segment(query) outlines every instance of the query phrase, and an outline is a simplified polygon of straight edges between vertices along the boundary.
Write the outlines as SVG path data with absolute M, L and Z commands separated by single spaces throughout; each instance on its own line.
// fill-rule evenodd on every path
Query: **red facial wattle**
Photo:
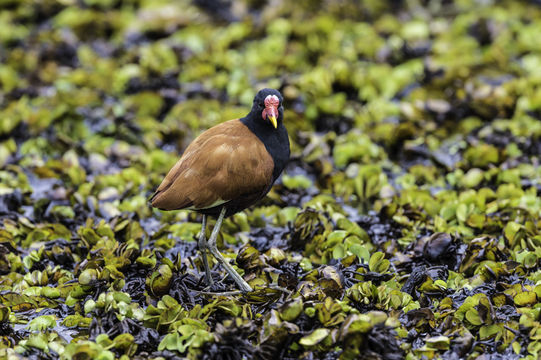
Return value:
M 277 127 L 277 119 L 279 115 L 278 109 L 279 105 L 279 98 L 275 95 L 269 95 L 264 99 L 265 108 L 262 113 L 262 116 L 264 120 L 269 120 L 276 129 Z

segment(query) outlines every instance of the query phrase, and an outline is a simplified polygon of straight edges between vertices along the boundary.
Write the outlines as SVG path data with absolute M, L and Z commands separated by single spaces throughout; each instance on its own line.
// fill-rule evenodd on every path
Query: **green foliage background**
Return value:
M 292 1 L 38 0 L 32 1 L 0 0 L 0 356 L 10 358 L 214 358 L 368 358 L 372 359 L 475 358 L 482 354 L 499 354 L 508 358 L 536 359 L 541 349 L 540 307 L 541 206 L 541 6 L 539 1 L 349 1 L 302 0 Z M 285 97 L 285 123 L 292 141 L 292 162 L 264 202 L 225 221 L 220 241 L 223 252 L 259 291 L 248 295 L 217 296 L 205 294 L 195 240 L 200 218 L 185 211 L 163 213 L 150 208 L 146 200 L 191 140 L 210 126 L 246 114 L 256 91 L 264 86 L 278 88 Z M 227 278 L 214 291 L 235 289 Z M 212 271 L 219 280 L 225 273 L 216 265 Z

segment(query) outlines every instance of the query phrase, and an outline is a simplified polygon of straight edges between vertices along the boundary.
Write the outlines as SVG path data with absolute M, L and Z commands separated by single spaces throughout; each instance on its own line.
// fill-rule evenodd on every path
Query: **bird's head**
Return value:
M 260 114 L 264 121 L 268 121 L 275 128 L 277 128 L 283 117 L 283 105 L 282 107 L 283 98 L 279 91 L 272 89 L 267 88 L 259 91 L 255 97 L 252 109 L 252 111 Z

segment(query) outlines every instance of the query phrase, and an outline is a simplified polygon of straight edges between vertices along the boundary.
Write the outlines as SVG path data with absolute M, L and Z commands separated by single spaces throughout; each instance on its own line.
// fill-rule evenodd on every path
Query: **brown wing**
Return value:
M 204 209 L 216 206 L 239 197 L 262 193 L 271 185 L 274 162 L 261 141 L 239 120 L 231 120 L 216 126 L 204 132 L 189 145 L 181 158 L 168 173 L 152 198 L 152 206 L 165 210 L 171 210 L 187 208 L 196 209 Z

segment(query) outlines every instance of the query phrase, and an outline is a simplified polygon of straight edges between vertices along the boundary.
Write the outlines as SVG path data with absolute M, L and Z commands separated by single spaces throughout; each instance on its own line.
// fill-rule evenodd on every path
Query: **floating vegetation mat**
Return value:
M 539 1 L 352 1 L 302 0 L 298 1 L 2 0 L 0 15 L 0 357 L 12 359 L 280 359 L 476 359 L 536 359 L 541 351 L 541 304 L 541 6 Z M 280 180 L 261 204 L 226 219 L 218 242 L 220 249 L 256 291 L 242 295 L 212 258 L 213 287 L 207 290 L 196 240 L 200 218 L 189 211 L 163 212 L 150 208 L 147 199 L 190 141 L 207 127 L 246 114 L 256 91 L 262 87 L 277 87 L 285 97 L 285 121 L 292 141 L 292 159 Z

